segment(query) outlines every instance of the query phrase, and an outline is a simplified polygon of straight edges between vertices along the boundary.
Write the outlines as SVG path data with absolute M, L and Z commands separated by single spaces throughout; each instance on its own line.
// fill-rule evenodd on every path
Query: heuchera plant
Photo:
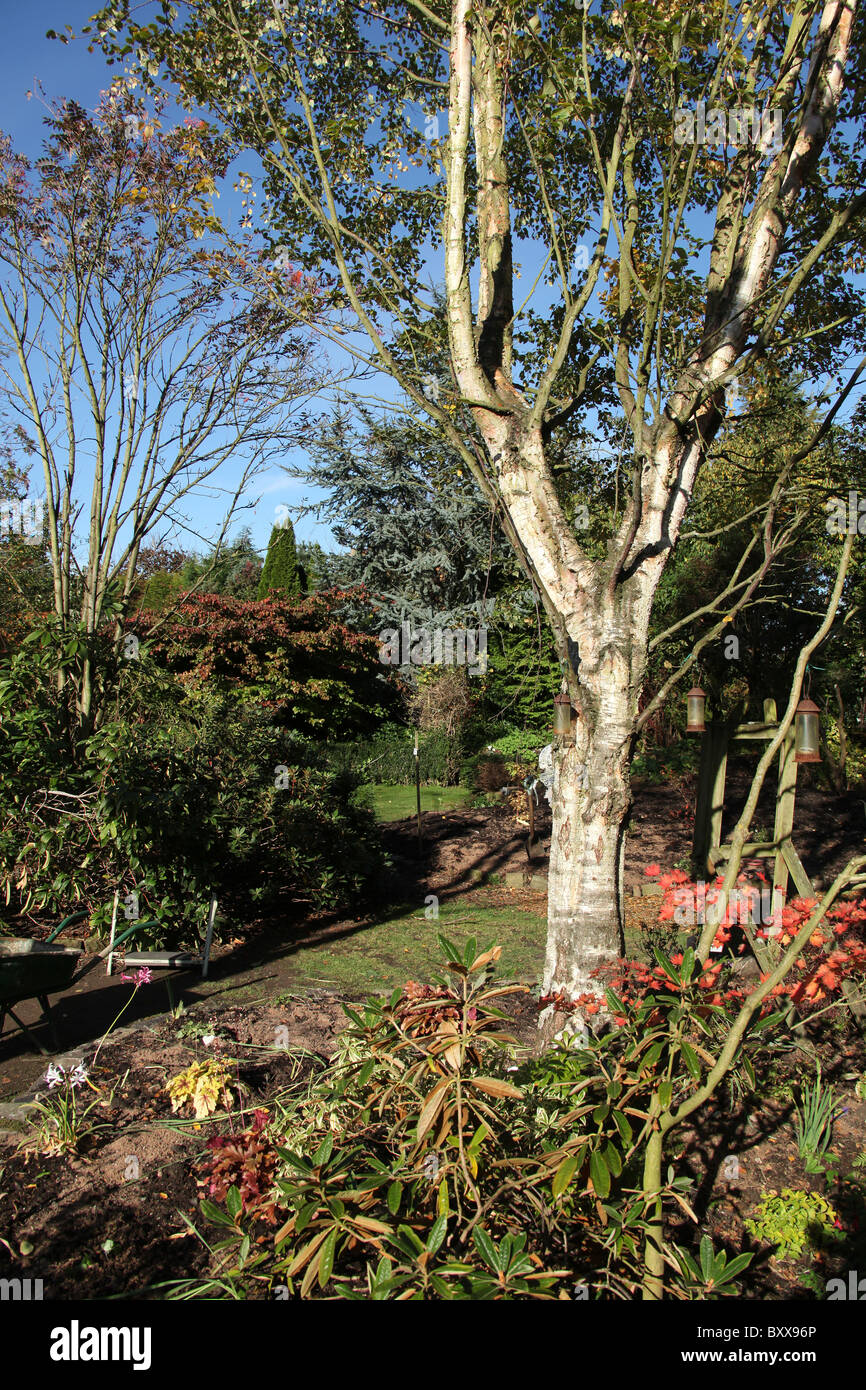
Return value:
M 235 1187 L 240 1199 L 239 1211 L 272 1224 L 276 1223 L 274 1183 L 278 1155 L 266 1132 L 269 1114 L 263 1109 L 255 1109 L 251 1129 L 233 1135 L 217 1136 L 206 1141 L 213 1157 L 208 1160 L 209 1172 L 199 1183 L 216 1202 L 226 1202 L 230 1189 Z
M 168 1082 L 165 1087 L 171 1099 L 173 1112 L 179 1111 L 186 1104 L 190 1104 L 193 1108 L 196 1119 L 201 1120 L 213 1113 L 222 1097 L 227 1108 L 231 1103 L 230 1074 L 225 1063 L 216 1059 L 205 1062 L 195 1062 Z

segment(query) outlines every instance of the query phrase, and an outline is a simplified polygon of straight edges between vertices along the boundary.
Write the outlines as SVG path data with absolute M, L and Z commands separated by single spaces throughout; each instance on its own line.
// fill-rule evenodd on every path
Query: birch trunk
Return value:
M 603 986 L 594 971 L 624 953 L 623 920 L 623 872 L 627 826 L 631 802 L 629 767 L 635 739 L 635 724 L 646 659 L 650 597 L 647 584 L 632 579 L 598 610 L 582 617 L 583 639 L 569 645 L 570 654 L 578 653 L 572 702 L 577 710 L 573 740 L 558 740 L 554 750 L 553 815 L 548 884 L 548 934 L 542 992 L 574 998 L 585 992 L 598 993 Z M 545 1041 L 568 1025 L 568 1016 L 549 1007 L 541 1014 L 540 1031 Z

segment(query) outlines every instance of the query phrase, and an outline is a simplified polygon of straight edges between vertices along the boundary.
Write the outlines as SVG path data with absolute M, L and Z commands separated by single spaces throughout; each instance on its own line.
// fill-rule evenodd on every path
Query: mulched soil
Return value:
M 94 1079 L 109 1089 L 120 1078 L 113 1100 L 93 1115 L 109 1127 L 93 1136 L 75 1157 L 28 1157 L 15 1150 L 21 1135 L 0 1134 L 0 1277 L 43 1278 L 47 1299 L 141 1295 L 161 1281 L 201 1277 L 207 1269 L 208 1252 L 182 1221 L 181 1212 L 200 1226 L 196 1166 L 212 1128 L 173 1130 L 164 1080 L 209 1051 L 194 1036 L 180 1037 L 177 1022 L 160 1015 L 166 1004 L 164 982 L 141 989 L 122 1022 L 138 1029 L 111 1037 L 101 1051 Z M 796 1152 L 792 1122 L 794 1088 L 805 1070 L 802 1056 L 792 1051 L 777 1064 L 772 1083 L 730 1106 L 722 1099 L 702 1113 L 699 1128 L 682 1134 L 677 1153 L 697 1182 L 693 1199 L 700 1224 L 672 1222 L 671 1236 L 692 1245 L 704 1229 L 731 1251 L 757 1249 L 757 1258 L 743 1280 L 743 1297 L 762 1299 L 811 1298 L 815 1293 L 800 1282 L 807 1268 L 825 1277 L 866 1266 L 866 1182 L 827 1188 L 822 1176 L 806 1174 Z M 212 1022 L 228 1055 L 237 1057 L 248 1111 L 282 1087 L 301 1086 L 330 1053 L 345 1016 L 335 991 L 305 989 L 277 1005 L 274 996 L 299 987 L 290 962 L 298 943 L 362 932 L 366 922 L 316 914 L 300 903 L 276 920 L 250 922 L 235 939 L 219 945 L 207 983 L 190 971 L 175 976 L 175 994 L 193 1008 L 178 1022 Z M 424 859 L 418 859 L 414 819 L 396 823 L 385 829 L 396 868 L 389 890 L 395 901 L 419 901 L 429 891 L 446 901 L 494 874 L 503 903 L 513 903 L 534 890 L 505 887 L 504 876 L 522 869 L 544 875 L 550 825 L 545 802 L 540 802 L 533 862 L 528 859 L 520 798 L 509 806 L 423 815 Z M 788 1186 L 824 1191 L 840 1212 L 840 1247 L 798 1261 L 778 1261 L 752 1243 L 742 1224 L 767 1191 Z M 824 886 L 863 843 L 864 806 L 860 797 L 833 797 L 806 774 L 798 787 L 794 843 L 817 887 Z M 642 870 L 651 861 L 670 867 L 689 853 L 694 813 L 694 781 L 683 777 L 659 786 L 638 786 L 626 861 L 627 887 L 647 883 Z M 863 1042 L 850 1024 L 819 1039 L 824 1071 L 845 1110 L 833 1130 L 841 1175 L 857 1176 L 854 1163 L 863 1154 L 866 1107 L 854 1094 L 854 1080 L 866 1067 Z M 61 1044 L 87 1056 L 86 1041 L 100 1037 L 129 995 L 128 986 L 96 967 L 60 1004 Z M 0 1040 L 0 1098 L 10 1099 L 33 1085 L 46 1066 L 23 1038 Z M 535 1004 L 527 995 L 512 1000 L 515 1033 L 530 1047 L 534 1040 Z M 747 764 L 729 763 L 727 830 L 745 793 Z M 630 899 L 633 919 L 652 926 L 657 919 L 657 900 Z M 234 1002 L 234 991 L 253 984 L 265 996 L 260 1003 Z M 772 787 L 758 810 L 758 823 L 773 824 Z M 729 1177 L 725 1158 L 737 1157 L 736 1177 Z M 28 1022 L 37 1016 L 36 1006 L 21 1006 Z M 291 1051 L 266 1054 L 277 1045 Z
M 169 1019 L 108 1041 L 91 1076 L 103 1089 L 105 1103 L 94 1115 L 107 1128 L 86 1140 L 77 1156 L 34 1156 L 20 1151 L 14 1135 L 0 1136 L 0 1277 L 42 1278 L 47 1300 L 165 1297 L 154 1285 L 207 1276 L 208 1252 L 182 1219 L 184 1215 L 212 1240 L 213 1233 L 199 1215 L 197 1177 L 208 1136 L 228 1129 L 225 1121 L 177 1130 L 165 1126 L 173 1118 L 164 1082 L 194 1060 L 213 1056 L 213 1047 L 190 1035 L 191 1020 L 217 1033 L 221 1053 L 234 1059 L 246 1115 L 281 1092 L 302 1088 L 331 1052 L 344 1017 L 338 995 L 324 989 L 280 1007 L 198 1007 L 177 1022 Z M 747 1096 L 730 1108 L 723 1097 L 703 1112 L 699 1127 L 684 1131 L 670 1157 L 696 1180 L 690 1199 L 701 1226 L 673 1218 L 669 1235 L 680 1244 L 694 1247 L 703 1231 L 732 1254 L 748 1248 L 757 1256 L 742 1280 L 742 1297 L 762 1300 L 813 1298 L 815 1291 L 801 1282 L 807 1268 L 825 1279 L 863 1265 L 866 1224 L 866 1182 L 827 1187 L 822 1176 L 806 1174 L 797 1155 L 792 1122 L 794 1087 L 803 1070 L 803 1056 L 791 1051 L 772 1075 L 774 1091 Z M 779 1260 L 747 1234 L 743 1224 L 766 1192 L 791 1187 L 825 1192 L 840 1212 L 839 1244 L 831 1250 L 810 1249 L 801 1260 Z M 833 1145 L 842 1175 L 858 1177 L 853 1165 L 863 1151 L 866 1105 L 854 1096 L 852 1078 L 865 1067 L 863 1043 L 828 1039 L 821 1046 L 827 1079 L 834 1081 L 843 1113 L 835 1124 Z M 533 1043 L 537 1006 L 527 993 L 502 1002 L 511 1016 L 510 1030 L 528 1049 Z M 289 1051 L 271 1053 L 277 1038 Z
M 104 1128 L 86 1137 L 77 1155 L 36 1156 L 20 1150 L 20 1136 L 0 1135 L 0 1277 L 42 1278 L 44 1299 L 100 1299 L 117 1295 L 145 1297 L 151 1285 L 205 1274 L 209 1252 L 182 1221 L 183 1212 L 200 1228 L 196 1163 L 206 1152 L 206 1138 L 228 1129 L 226 1122 L 197 1124 L 188 1117 L 183 1132 L 165 1126 L 174 1118 L 164 1082 L 196 1061 L 218 1054 L 237 1060 L 231 1071 L 243 1100 L 247 1121 L 235 1120 L 235 1128 L 246 1128 L 251 1110 L 280 1092 L 304 1088 L 313 1072 L 324 1063 L 345 1020 L 337 995 L 319 991 L 281 1007 L 230 1007 L 191 1011 L 176 1022 L 169 1020 L 107 1041 L 90 1076 L 105 1098 L 89 1118 Z M 219 1043 L 205 1046 L 200 1039 L 180 1033 L 193 1019 L 214 1030 Z M 291 1051 L 270 1051 L 290 1039 Z M 22 1257 L 22 1241 L 33 1249 Z M 94 1098 L 85 1088 L 79 1095 Z

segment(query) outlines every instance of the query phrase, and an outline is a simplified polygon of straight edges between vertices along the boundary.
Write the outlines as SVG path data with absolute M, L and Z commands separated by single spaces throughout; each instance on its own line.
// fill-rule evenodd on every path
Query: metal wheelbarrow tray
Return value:
M 37 1038 L 15 1013 L 14 1005 L 30 998 L 36 998 L 50 1027 L 55 1048 L 57 1044 L 56 1033 L 48 1002 L 48 995 L 65 991 L 73 983 L 76 967 L 82 961 L 82 949 L 51 944 L 53 940 L 71 922 L 88 914 L 77 913 L 62 922 L 43 943 L 27 938 L 0 938 L 0 1035 L 7 1013 L 44 1055 L 49 1055 Z

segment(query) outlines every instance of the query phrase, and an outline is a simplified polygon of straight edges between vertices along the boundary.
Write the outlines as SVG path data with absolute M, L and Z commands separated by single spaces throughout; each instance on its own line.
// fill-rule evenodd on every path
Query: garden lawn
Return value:
M 416 790 L 414 785 L 369 784 L 360 789 L 380 822 L 389 822 L 399 820 L 416 814 Z M 442 812 L 466 805 L 474 794 L 465 787 L 445 787 L 431 784 L 421 786 L 421 812 Z
M 542 979 L 547 928 L 547 895 L 537 892 L 504 893 L 497 880 L 489 885 L 463 891 L 456 901 L 440 902 L 438 919 L 425 917 L 425 907 L 416 904 L 399 906 L 367 922 L 341 924 L 336 932 L 300 945 L 292 952 L 290 970 L 302 984 L 336 987 L 358 1000 L 368 993 L 386 992 L 412 978 L 426 983 L 443 965 L 437 937 L 442 934 L 461 947 L 473 935 L 480 951 L 494 942 L 502 947 L 496 978 L 533 985 Z M 641 900 L 628 915 L 625 929 L 626 955 L 655 965 L 645 926 L 657 924 L 657 900 Z M 687 932 L 674 930 L 664 933 L 666 950 L 682 949 Z M 351 928 L 341 935 L 342 926 Z
M 400 907 L 341 938 L 331 938 L 299 947 L 292 957 L 293 971 L 311 983 L 334 985 L 355 998 L 403 985 L 407 979 L 427 980 L 442 967 L 442 955 L 437 938 L 440 933 L 461 945 L 472 935 L 481 949 L 494 942 L 503 947 L 496 978 L 531 983 L 539 979 L 543 965 L 546 929 L 546 906 L 542 898 L 524 906 L 488 902 L 490 895 L 482 891 L 464 897 L 459 903 L 440 905 L 438 920 L 424 917 L 424 907 Z

